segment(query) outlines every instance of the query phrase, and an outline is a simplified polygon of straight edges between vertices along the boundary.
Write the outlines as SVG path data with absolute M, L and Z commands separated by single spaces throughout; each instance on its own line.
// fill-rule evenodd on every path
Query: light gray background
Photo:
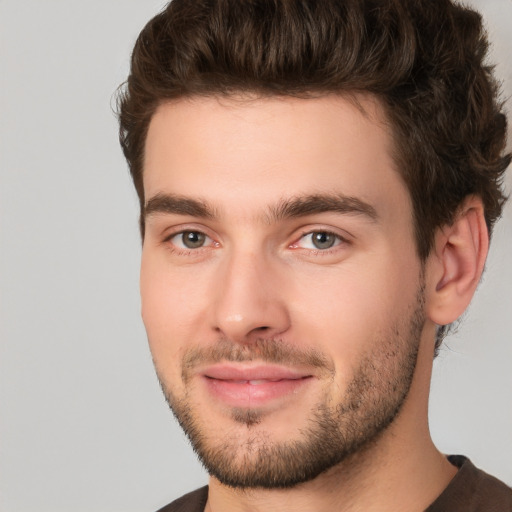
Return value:
M 142 25 L 165 4 L 159 0 L 0 0 L 0 223 L 0 288 L 1 312 L 0 337 L 0 510 L 7 512 L 150 511 L 207 480 L 168 411 L 155 378 L 139 314 L 137 202 L 117 140 L 117 124 L 110 107 L 112 93 L 126 75 L 130 50 Z M 510 204 L 497 228 L 483 283 L 459 334 L 450 338 L 435 365 L 431 413 L 432 434 L 444 452 L 468 454 L 476 464 L 512 484 L 512 340 L 512 210 Z M 502 77 L 506 96 L 512 96 L 512 0 L 483 0 L 473 2 L 485 15 L 492 38 L 498 74 Z M 509 170 L 508 190 L 512 183 Z

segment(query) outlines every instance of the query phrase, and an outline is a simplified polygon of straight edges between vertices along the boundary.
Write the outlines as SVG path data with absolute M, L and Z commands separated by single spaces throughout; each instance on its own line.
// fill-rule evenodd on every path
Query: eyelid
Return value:
M 350 233 L 328 226 L 310 226 L 301 228 L 293 238 L 293 242 L 288 244 L 288 248 L 326 254 L 334 251 L 339 250 L 339 246 L 352 244 Z M 162 245 L 172 246 L 174 250 L 184 252 L 196 252 L 221 246 L 217 236 L 208 228 L 202 225 L 184 223 L 179 225 L 173 226 L 165 230 L 162 236 Z M 334 245 L 325 249 L 317 248 L 307 248 L 301 247 L 300 243 L 305 237 L 313 235 L 315 233 L 324 233 L 336 237 L 336 241 Z M 170 242 L 174 238 L 186 232 L 195 232 L 203 234 L 207 240 L 205 245 L 195 248 L 189 248 Z
M 194 251 L 206 248 L 206 247 L 210 246 L 213 241 L 209 236 L 203 233 L 196 231 L 187 230 L 176 233 L 168 239 L 170 242 L 181 250 L 187 250 Z M 185 234 L 189 233 L 194 233 L 199 234 L 204 236 L 203 244 L 196 247 L 187 247 L 183 239 Z
M 337 229 L 322 227 L 319 226 L 306 229 L 302 229 L 298 236 L 295 237 L 293 242 L 289 245 L 290 248 L 299 250 L 301 249 L 309 251 L 313 251 L 319 253 L 327 253 L 336 250 L 341 245 L 349 245 L 351 242 L 349 234 L 341 234 Z M 337 240 L 333 246 L 324 249 L 316 248 L 304 248 L 299 245 L 300 241 L 307 237 L 316 233 L 322 233 L 334 236 Z
M 216 247 L 220 245 L 215 236 L 209 231 L 212 231 L 203 226 L 199 226 L 192 224 L 182 224 L 165 230 L 162 241 L 163 245 L 172 245 L 175 250 L 185 252 L 197 252 L 203 249 L 207 249 L 212 247 Z M 188 248 L 184 246 L 183 247 L 171 242 L 172 239 L 187 232 L 202 233 L 209 242 L 204 245 L 197 248 Z

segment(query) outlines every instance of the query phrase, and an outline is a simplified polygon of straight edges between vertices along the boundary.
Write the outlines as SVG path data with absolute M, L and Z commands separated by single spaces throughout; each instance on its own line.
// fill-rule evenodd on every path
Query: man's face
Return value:
M 415 250 L 410 199 L 391 158 L 391 139 L 378 104 L 370 98 L 358 97 L 360 107 L 345 99 L 332 96 L 316 99 L 193 99 L 161 105 L 151 122 L 146 145 L 144 183 L 147 205 L 141 276 L 142 313 L 158 375 L 169 402 L 211 475 L 232 486 L 287 487 L 312 478 L 376 441 L 400 411 L 412 382 L 424 320 L 422 269 Z

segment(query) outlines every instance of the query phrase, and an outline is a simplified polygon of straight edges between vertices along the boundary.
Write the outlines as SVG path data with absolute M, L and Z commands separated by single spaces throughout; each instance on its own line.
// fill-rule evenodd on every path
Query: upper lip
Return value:
M 201 372 L 206 377 L 218 380 L 241 381 L 266 380 L 272 381 L 285 380 L 295 380 L 312 376 L 310 374 L 282 366 L 272 365 L 245 366 L 241 365 L 222 364 L 212 366 L 208 367 Z

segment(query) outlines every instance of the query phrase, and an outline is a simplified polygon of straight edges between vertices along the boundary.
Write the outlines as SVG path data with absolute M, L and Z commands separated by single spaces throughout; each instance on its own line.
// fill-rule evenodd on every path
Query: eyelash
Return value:
M 297 241 L 291 244 L 289 247 L 296 250 L 304 250 L 314 254 L 315 255 L 328 255 L 340 250 L 340 246 L 345 245 L 349 245 L 350 241 L 346 238 L 342 236 L 338 233 L 324 229 L 315 229 L 311 230 L 305 231 L 297 238 Z M 324 249 L 316 248 L 304 248 L 299 246 L 299 243 L 303 240 L 308 236 L 312 236 L 316 234 L 320 234 L 335 237 L 334 245 L 331 246 Z
M 317 229 L 305 231 L 291 244 L 287 247 L 296 250 L 303 250 L 315 255 L 328 255 L 339 250 L 339 246 L 344 245 L 350 245 L 351 242 L 346 238 L 335 232 L 324 229 Z M 199 229 L 182 229 L 182 230 L 171 233 L 162 242 L 174 253 L 178 255 L 185 255 L 198 254 L 206 250 L 220 246 L 219 242 L 217 242 L 211 237 L 203 231 Z M 299 243 L 308 236 L 312 236 L 316 234 L 320 234 L 335 237 L 335 240 L 333 245 L 324 249 L 318 248 L 308 248 L 300 247 Z M 211 241 L 206 245 L 202 245 L 196 248 L 179 247 L 177 244 L 172 242 L 174 238 L 185 235 L 186 233 L 197 234 L 205 237 L 205 239 Z
M 171 251 L 179 255 L 187 255 L 199 253 L 213 245 L 214 247 L 221 245 L 217 242 L 216 242 L 208 235 L 204 231 L 197 229 L 185 229 L 172 233 L 165 238 L 163 242 Z M 180 236 L 183 237 L 187 233 L 203 235 L 206 239 L 211 241 L 208 245 L 203 245 L 196 248 L 179 247 L 177 244 L 172 242 L 173 239 Z

